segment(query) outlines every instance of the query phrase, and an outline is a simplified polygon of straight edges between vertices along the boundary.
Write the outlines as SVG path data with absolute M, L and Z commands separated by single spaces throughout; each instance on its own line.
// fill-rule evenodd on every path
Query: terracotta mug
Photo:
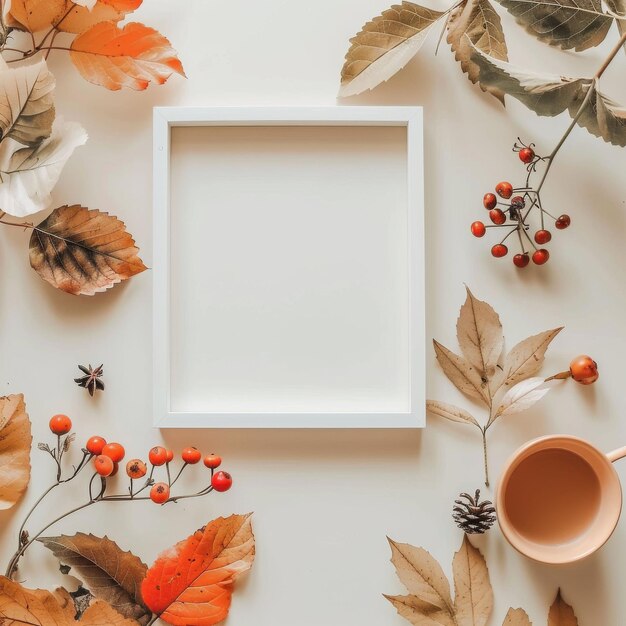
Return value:
M 595 552 L 609 539 L 619 520 L 622 506 L 621 484 L 612 462 L 626 456 L 626 446 L 606 455 L 586 441 L 572 436 L 556 435 L 543 437 L 530 441 L 517 450 L 505 467 L 497 488 L 496 503 L 499 524 L 504 535 L 511 545 L 524 555 L 537 561 L 550 564 L 562 564 L 577 561 Z

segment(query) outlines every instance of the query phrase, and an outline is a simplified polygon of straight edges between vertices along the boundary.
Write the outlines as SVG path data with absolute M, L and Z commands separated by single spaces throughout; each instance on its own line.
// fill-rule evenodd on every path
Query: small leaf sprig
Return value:
M 477 299 L 466 286 L 466 300 L 461 308 L 456 327 L 458 342 L 463 356 L 456 354 L 437 341 L 433 340 L 436 357 L 446 376 L 461 392 L 485 406 L 487 410 L 487 421 L 482 425 L 468 410 L 443 402 L 427 399 L 426 408 L 429 413 L 457 423 L 476 427 L 482 436 L 485 485 L 489 486 L 487 435 L 489 430 L 500 417 L 518 413 L 531 407 L 548 393 L 551 381 L 571 378 L 582 384 L 591 384 L 598 379 L 597 363 L 587 355 L 578 356 L 570 363 L 570 369 L 547 378 L 534 376 L 542 366 L 548 346 L 564 327 L 554 328 L 529 337 L 516 344 L 507 354 L 503 356 L 504 338 L 499 316 L 490 305 Z
M 401 582 L 408 589 L 409 595 L 383 595 L 396 609 L 399 615 L 412 624 L 440 624 L 448 626 L 461 626 L 465 624 L 476 626 L 486 626 L 493 612 L 494 596 L 485 559 L 479 550 L 469 541 L 465 533 L 460 549 L 455 553 L 452 565 L 455 596 L 453 601 L 449 582 L 440 564 L 425 549 L 389 539 L 392 554 L 391 561 Z M 549 611 L 548 620 L 549 626 L 572 626 L 578 623 L 573 608 L 566 603 L 559 588 Z M 527 613 L 521 608 L 509 608 L 502 626 L 532 626 Z
M 50 455 L 55 464 L 56 472 L 55 480 L 36 501 L 26 515 L 18 530 L 17 547 L 7 566 L 5 577 L 9 580 L 14 576 L 21 558 L 30 546 L 42 536 L 45 531 L 63 519 L 81 510 L 103 502 L 125 502 L 150 500 L 159 505 L 177 502 L 184 499 L 202 497 L 214 491 L 225 492 L 232 486 L 232 476 L 224 471 L 216 471 L 222 464 L 221 458 L 213 454 L 204 457 L 204 465 L 211 470 L 208 485 L 197 492 L 186 494 L 173 494 L 172 489 L 188 466 L 198 464 L 202 459 L 202 454 L 194 447 L 185 448 L 181 453 L 182 464 L 177 473 L 173 472 L 174 453 L 162 446 L 153 447 L 148 454 L 149 472 L 147 463 L 140 459 L 131 459 L 126 466 L 126 473 L 129 479 L 129 485 L 126 493 L 109 493 L 110 484 L 109 479 L 116 475 L 126 453 L 121 443 L 109 442 L 99 436 L 93 436 L 87 442 L 78 465 L 74 466 L 68 474 L 64 474 L 63 459 L 77 436 L 72 431 L 72 421 L 68 416 L 60 414 L 52 417 L 49 423 L 50 430 L 56 437 L 56 447 L 43 443 L 38 444 L 38 449 Z M 94 469 L 88 484 L 88 498 L 86 502 L 55 518 L 31 536 L 26 527 L 32 515 L 47 496 L 59 487 L 76 479 L 87 466 Z M 164 470 L 165 474 L 162 481 L 156 481 L 155 475 L 158 470 Z

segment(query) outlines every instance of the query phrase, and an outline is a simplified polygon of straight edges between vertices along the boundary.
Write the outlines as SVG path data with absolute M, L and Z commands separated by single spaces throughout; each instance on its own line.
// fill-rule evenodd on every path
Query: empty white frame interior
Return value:
M 155 422 L 160 427 L 416 427 L 424 423 L 424 299 L 421 110 L 413 107 L 332 107 L 324 108 L 155 108 L 154 391 Z

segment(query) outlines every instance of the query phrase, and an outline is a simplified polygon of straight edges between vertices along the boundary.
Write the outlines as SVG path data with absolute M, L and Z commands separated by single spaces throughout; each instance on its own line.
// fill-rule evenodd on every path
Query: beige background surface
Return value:
M 580 351 L 593 354 L 601 365 L 601 381 L 589 390 L 569 383 L 552 393 L 537 409 L 502 421 L 493 429 L 491 465 L 495 477 L 508 455 L 526 439 L 545 433 L 565 432 L 587 437 L 604 450 L 626 444 L 624 374 L 626 290 L 624 153 L 576 129 L 560 156 L 545 191 L 545 200 L 555 212 L 572 214 L 573 227 L 555 238 L 548 267 L 517 274 L 509 260 L 498 262 L 489 257 L 487 242 L 470 238 L 467 225 L 481 214 L 481 195 L 499 180 L 522 171 L 509 147 L 519 134 L 547 153 L 567 124 L 566 118 L 540 119 L 512 101 L 506 111 L 463 79 L 445 44 L 434 59 L 435 34 L 405 71 L 373 93 L 349 101 L 361 104 L 419 104 L 425 106 L 428 283 L 428 334 L 455 348 L 454 323 L 464 296 L 463 282 L 500 311 L 510 346 L 524 336 L 560 324 L 567 326 L 550 351 L 544 370 L 547 375 L 563 368 Z M 461 427 L 431 421 L 424 432 L 167 432 L 165 442 L 177 448 L 192 442 L 222 454 L 237 486 L 227 494 L 157 510 L 148 504 L 93 510 L 68 521 L 58 531 L 106 533 L 150 562 L 158 551 L 219 514 L 254 510 L 259 555 L 251 576 L 239 586 L 229 623 L 240 626 L 375 626 L 404 624 L 380 594 L 402 591 L 389 562 L 385 535 L 427 547 L 447 571 L 462 536 L 449 519 L 454 495 L 481 485 L 482 471 L 478 437 Z M 54 195 L 55 204 L 78 202 L 121 215 L 151 263 L 151 107 L 168 104 L 334 104 L 340 69 L 348 38 L 367 20 L 387 6 L 378 0 L 344 0 L 240 2 L 146 0 L 136 18 L 164 31 L 181 54 L 189 79 L 174 78 L 164 87 L 141 93 L 111 93 L 83 82 L 64 57 L 52 57 L 51 65 L 58 78 L 58 111 L 68 119 L 81 121 L 91 138 L 68 164 Z M 151 428 L 151 278 L 149 272 L 105 295 L 77 300 L 46 286 L 27 266 L 27 235 L 8 228 L 0 233 L 0 381 L 4 392 L 25 392 L 37 442 L 46 438 L 48 416 L 61 411 L 73 416 L 81 440 L 94 432 L 126 442 L 130 455 L 141 455 L 162 436 Z M 496 530 L 478 542 L 488 559 L 497 599 L 492 624 L 500 624 L 508 606 L 524 606 L 535 624 L 545 623 L 547 607 L 558 586 L 575 606 L 582 626 L 618 626 L 625 622 L 626 524 L 624 520 L 606 548 L 577 566 L 554 569 L 533 564 L 516 555 Z M 532 39 L 504 15 L 512 61 L 530 68 L 589 75 L 602 59 L 602 49 L 579 55 L 551 51 Z M 21 513 L 53 477 L 49 459 L 35 451 L 32 488 L 18 510 L 0 514 L 0 557 L 8 559 Z M 94 402 L 72 383 L 76 362 L 105 362 L 108 390 Z M 26 560 L 23 573 L 30 585 L 61 582 L 53 561 L 37 547 Z M 453 390 L 430 355 L 428 387 L 430 397 L 469 404 Z M 618 100 L 626 101 L 623 56 L 606 77 L 607 91 Z M 45 518 L 84 500 L 79 488 L 66 491 L 42 514 Z M 626 478 L 624 462 L 617 470 Z

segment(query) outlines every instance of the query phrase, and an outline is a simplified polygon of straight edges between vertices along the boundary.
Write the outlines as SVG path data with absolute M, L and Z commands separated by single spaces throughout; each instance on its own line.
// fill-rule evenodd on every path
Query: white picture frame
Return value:
M 317 107 L 155 107 L 153 118 L 154 177 L 153 186 L 154 246 L 152 271 L 153 277 L 153 403 L 154 425 L 159 428 L 422 428 L 425 424 L 425 311 L 423 129 L 422 109 L 418 107 L 329 106 Z M 266 405 L 258 412 L 254 410 L 215 410 L 201 406 L 188 410 L 172 405 L 172 352 L 178 348 L 172 345 L 172 276 L 172 253 L 170 235 L 172 220 L 172 198 L 176 196 L 176 190 L 172 188 L 172 133 L 181 127 L 399 127 L 406 130 L 406 226 L 406 283 L 407 314 L 406 319 L 406 405 L 400 410 L 386 411 L 376 407 L 361 407 L 355 411 L 268 410 Z

